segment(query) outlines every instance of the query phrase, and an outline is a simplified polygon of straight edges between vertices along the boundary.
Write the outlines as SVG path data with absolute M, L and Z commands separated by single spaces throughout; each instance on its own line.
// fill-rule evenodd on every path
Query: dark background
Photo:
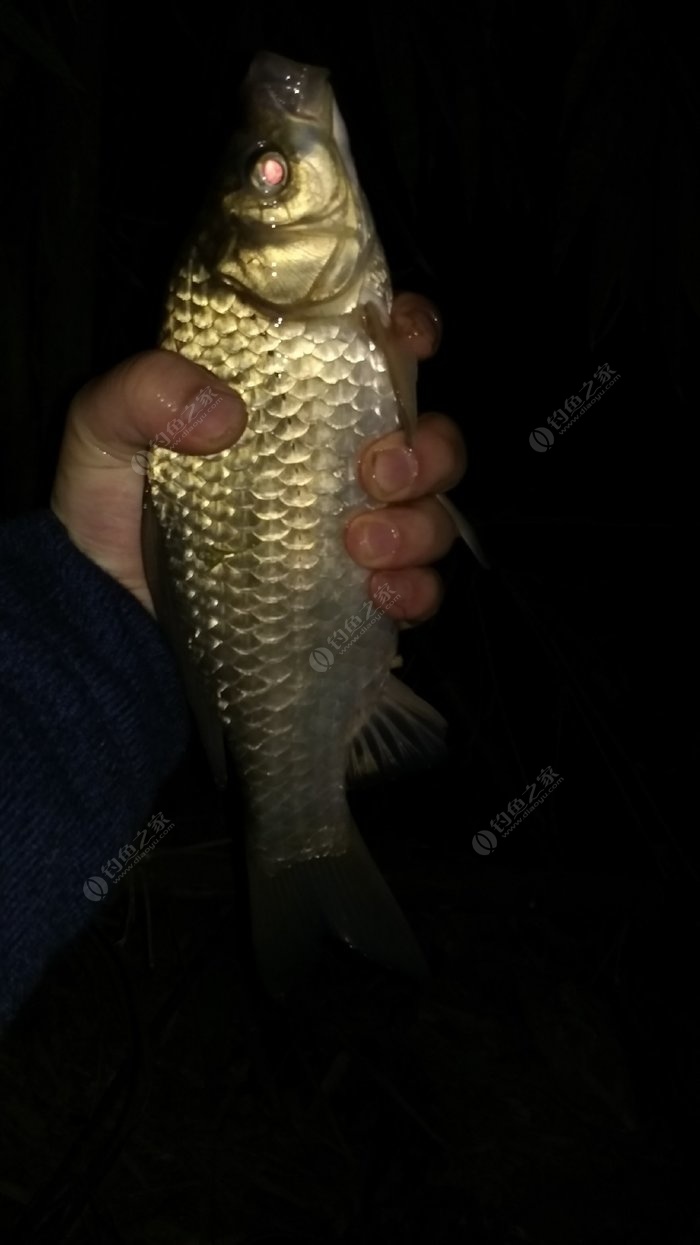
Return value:
M 696 1013 L 695 546 L 689 530 L 694 483 L 695 362 L 700 296 L 697 53 L 682 6 L 579 0 L 534 6 L 485 0 L 461 6 L 202 4 L 0 3 L 2 506 L 6 518 L 46 502 L 67 402 L 85 378 L 154 343 L 167 274 L 236 120 L 237 86 L 259 47 L 329 67 L 397 287 L 424 291 L 443 309 L 445 332 L 439 356 L 421 369 L 421 407 L 450 413 L 467 436 L 471 466 L 455 498 L 477 527 L 493 568 L 482 572 L 462 547 L 445 560 L 446 602 L 437 620 L 403 636 L 406 678 L 451 723 L 450 760 L 443 769 L 357 794 L 358 821 L 431 959 L 433 978 L 420 989 L 335 952 L 282 1012 L 261 999 L 250 966 L 225 837 L 231 811 L 218 806 L 197 750 L 158 800 L 176 829 L 133 875 L 133 886 L 54 967 L 0 1052 L 4 1125 L 0 1167 L 0 1225 L 14 1242 L 403 1242 L 544 1243 L 699 1242 L 694 1125 L 700 1094 Z M 533 452 L 528 437 L 607 361 L 621 377 L 546 453 Z M 550 764 L 565 781 L 489 855 L 476 854 L 471 841 Z

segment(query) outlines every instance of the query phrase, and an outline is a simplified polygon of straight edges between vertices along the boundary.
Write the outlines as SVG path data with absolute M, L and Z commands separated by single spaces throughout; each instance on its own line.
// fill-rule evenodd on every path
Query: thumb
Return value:
M 243 402 L 232 390 L 205 369 L 170 351 L 153 351 L 133 357 L 105 375 L 90 382 L 76 396 L 70 405 L 50 505 L 67 529 L 72 540 L 89 557 L 128 588 L 152 612 L 152 604 L 144 574 L 141 551 L 141 525 L 144 478 L 146 474 L 148 447 L 155 444 L 183 453 L 210 454 L 231 446 L 242 434 L 247 419 Z

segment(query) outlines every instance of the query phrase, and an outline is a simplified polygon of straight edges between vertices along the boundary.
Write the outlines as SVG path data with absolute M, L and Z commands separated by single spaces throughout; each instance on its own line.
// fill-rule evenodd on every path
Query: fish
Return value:
M 353 162 L 348 135 L 326 70 L 265 52 L 255 57 L 242 88 L 246 119 L 229 147 L 200 221 L 170 284 L 160 345 L 205 366 L 244 398 L 248 412 L 247 428 L 233 448 L 197 458 L 156 444 L 149 455 L 144 521 L 144 557 L 157 615 L 173 646 L 215 777 L 223 786 L 230 757 L 246 799 L 245 847 L 254 949 L 262 982 L 273 996 L 286 995 L 329 934 L 366 957 L 401 973 L 424 976 L 427 960 L 353 821 L 347 801 L 347 782 L 428 762 L 444 749 L 445 720 L 397 677 L 397 627 L 382 606 L 368 600 L 368 573 L 351 560 L 342 539 L 349 516 L 373 505 L 357 481 L 358 454 L 366 442 L 415 423 L 415 368 L 389 332 L 392 292 L 387 263 Z M 201 399 L 196 418 L 205 417 L 212 389 Z

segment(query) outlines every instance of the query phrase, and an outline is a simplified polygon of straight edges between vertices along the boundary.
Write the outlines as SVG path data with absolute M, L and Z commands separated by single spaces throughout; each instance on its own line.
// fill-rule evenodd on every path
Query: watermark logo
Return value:
M 224 395 L 208 385 L 197 393 L 194 399 L 182 410 L 181 415 L 170 420 L 165 430 L 157 435 L 149 444 L 150 450 L 157 448 L 173 449 L 187 431 L 201 423 L 221 402 Z M 138 452 L 132 457 L 131 466 L 136 473 L 144 476 L 148 474 L 150 462 L 150 451 L 143 450 Z
M 496 836 L 492 831 L 481 831 L 473 836 L 472 845 L 477 854 L 484 855 L 489 855 L 496 848 L 498 840 Z
M 150 852 L 172 827 L 174 823 L 166 819 L 163 813 L 159 812 L 151 817 L 147 825 L 134 836 L 131 842 L 120 848 L 118 854 L 101 867 L 101 872 L 104 876 L 94 875 L 86 880 L 83 886 L 83 895 L 92 902 L 98 902 L 106 897 L 110 885 L 106 878 L 115 883 L 119 883 L 137 862 Z
M 553 446 L 555 439 L 552 428 L 559 434 L 565 433 L 591 405 L 600 400 L 603 395 L 620 377 L 619 372 L 606 363 L 598 367 L 592 379 L 581 386 L 578 394 L 571 395 L 546 421 L 548 427 L 541 426 L 533 430 L 529 437 L 529 443 L 532 449 L 539 453 L 547 452 Z M 584 389 L 586 394 L 579 396 Z
M 544 427 L 540 427 L 533 430 L 530 435 L 529 442 L 533 450 L 540 452 L 545 452 L 553 446 L 555 438 L 550 428 Z
M 478 855 L 489 855 L 497 847 L 499 837 L 504 838 L 540 805 L 563 780 L 562 776 L 554 772 L 551 765 L 543 768 L 534 783 L 528 785 L 523 792 L 521 797 L 514 798 L 509 804 L 506 811 L 501 812 L 489 823 L 493 830 L 480 830 L 473 836 L 472 847 Z M 541 789 L 538 795 L 538 783 Z M 527 794 L 528 800 L 523 799 Z
M 323 647 L 319 647 L 312 652 L 309 658 L 309 663 L 312 669 L 319 673 L 325 673 L 334 664 L 335 658 L 333 653 L 330 649 Z
M 86 880 L 83 886 L 83 892 L 86 898 L 92 901 L 99 901 L 103 899 L 108 891 L 108 884 L 103 877 L 94 876 Z
M 328 647 L 315 647 L 309 655 L 309 664 L 313 670 L 319 673 L 326 673 L 334 663 L 337 655 L 341 656 L 386 613 L 387 609 L 401 598 L 398 592 L 393 593 L 385 583 L 375 592 L 379 605 L 372 601 L 364 601 L 360 614 L 353 615 L 346 619 L 342 628 L 338 628 L 326 638 Z

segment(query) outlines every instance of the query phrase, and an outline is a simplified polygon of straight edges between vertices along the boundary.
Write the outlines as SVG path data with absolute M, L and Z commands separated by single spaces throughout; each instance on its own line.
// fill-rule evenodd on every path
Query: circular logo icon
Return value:
M 330 649 L 323 647 L 315 649 L 310 655 L 309 664 L 313 670 L 320 673 L 325 673 L 334 663 L 334 655 Z
M 497 836 L 491 831 L 483 830 L 474 835 L 472 841 L 473 848 L 477 854 L 484 855 L 491 854 L 497 845 Z
M 538 452 L 545 452 L 551 447 L 554 442 L 554 435 L 549 428 L 543 426 L 534 429 L 529 438 L 529 443 L 532 449 Z
M 108 890 L 108 884 L 103 877 L 93 876 L 84 883 L 83 892 L 86 898 L 96 902 L 102 900 L 105 896 Z
M 132 468 L 136 473 L 145 476 L 148 474 L 149 458 L 147 451 L 138 451 L 132 458 L 131 462 Z

